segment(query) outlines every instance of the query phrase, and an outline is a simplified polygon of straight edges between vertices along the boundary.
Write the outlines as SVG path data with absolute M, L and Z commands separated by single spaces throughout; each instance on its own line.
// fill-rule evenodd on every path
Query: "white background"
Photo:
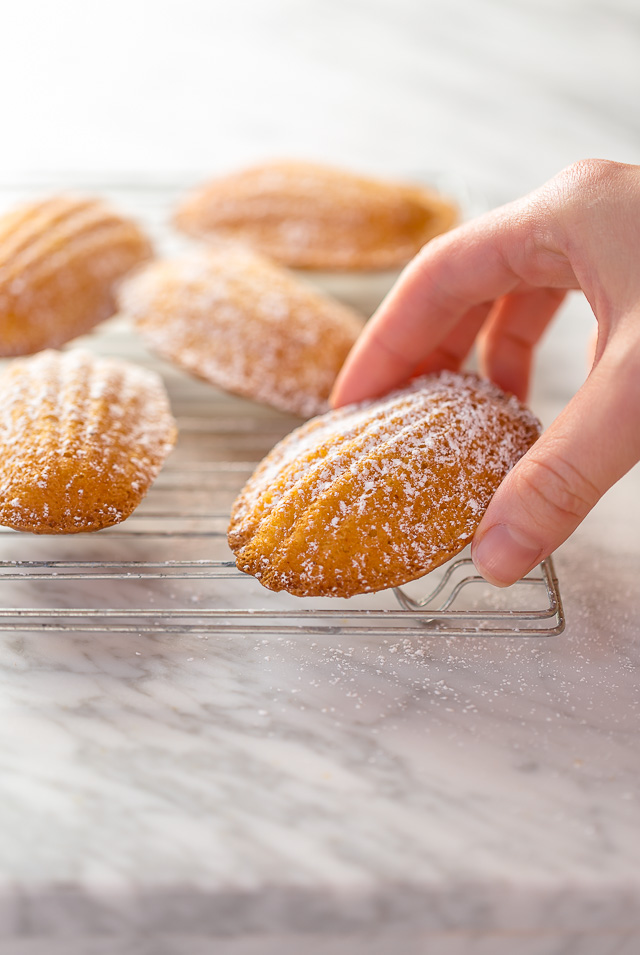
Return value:
M 431 168 L 452 168 L 500 202 L 533 187 L 576 158 L 593 156 L 636 162 L 640 140 L 640 13 L 634 0 L 475 0 L 232 0 L 156 0 L 115 0 L 102 4 L 74 0 L 3 2 L 1 22 L 0 84 L 2 107 L 0 170 L 4 178 L 29 171 L 90 170 L 165 174 L 217 170 L 271 155 L 298 155 L 347 163 L 363 169 L 409 171 Z

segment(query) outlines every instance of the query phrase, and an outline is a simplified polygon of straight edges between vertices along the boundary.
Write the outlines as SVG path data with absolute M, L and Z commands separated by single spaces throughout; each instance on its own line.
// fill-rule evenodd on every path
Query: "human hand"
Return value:
M 501 587 L 514 583 L 570 536 L 605 491 L 640 459 L 640 166 L 586 159 L 567 168 L 533 193 L 434 239 L 409 264 L 356 343 L 335 385 L 331 403 L 338 406 L 386 393 L 419 374 L 446 368 L 458 370 L 477 341 L 481 372 L 504 389 L 526 399 L 534 349 L 569 289 L 582 289 L 598 319 L 598 338 L 592 367 L 586 381 L 559 416 L 507 476 L 493 498 L 474 536 L 471 555 L 480 574 Z

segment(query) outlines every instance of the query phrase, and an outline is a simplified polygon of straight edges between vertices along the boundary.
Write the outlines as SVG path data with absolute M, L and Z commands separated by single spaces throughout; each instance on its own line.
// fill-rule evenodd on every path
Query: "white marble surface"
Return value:
M 18 955 L 267 954 L 402 955 L 634 955 L 640 949 L 640 475 L 637 468 L 606 497 L 556 558 L 569 622 L 564 636 L 546 641 L 429 638 L 356 640 L 342 636 L 45 634 L 28 632 L 0 634 L 0 951 Z M 590 155 L 638 162 L 640 13 L 633 0 L 552 2 L 339 0 L 148 3 L 115 0 L 106 7 L 66 0 L 47 6 L 24 0 L 3 13 L 1 180 L 4 184 L 52 175 L 62 181 L 122 177 L 182 180 L 272 154 L 305 155 L 391 173 L 444 169 L 492 204 L 519 195 L 574 159 Z M 581 383 L 593 320 L 583 301 L 574 297 L 543 345 L 533 405 L 547 422 Z

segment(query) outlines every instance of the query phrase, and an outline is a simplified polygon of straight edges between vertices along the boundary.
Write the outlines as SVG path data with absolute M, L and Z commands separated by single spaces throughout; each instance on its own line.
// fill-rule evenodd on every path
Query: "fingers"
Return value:
M 472 308 L 462 317 L 436 349 L 431 352 L 425 360 L 421 362 L 414 368 L 412 375 L 426 374 L 444 369 L 455 371 L 460 369 L 471 350 L 478 334 L 492 307 L 492 303 L 486 303 Z
M 382 394 L 405 383 L 418 368 L 427 367 L 432 353 L 441 346 L 447 353 L 452 330 L 475 309 L 512 293 L 550 286 L 560 288 L 576 287 L 576 277 L 564 254 L 554 246 L 555 213 L 536 193 L 496 210 L 431 241 L 410 264 L 366 327 L 345 363 L 332 394 L 332 402 L 335 406 Z M 442 368 L 441 356 L 434 361 Z
M 449 338 L 455 325 L 475 307 L 513 294 L 541 288 L 582 288 L 600 321 L 606 320 L 614 300 L 628 308 L 638 299 L 637 271 L 628 269 L 628 250 L 636 240 L 640 195 L 640 167 L 588 159 L 572 165 L 530 195 L 432 240 L 408 267 L 365 330 L 345 364 L 334 389 L 331 402 L 336 405 L 378 395 L 404 383 L 419 368 L 451 362 Z M 488 334 L 486 352 L 487 370 L 508 389 L 524 395 L 528 380 L 532 339 L 511 334 L 518 320 L 523 324 L 532 316 L 523 313 L 531 303 L 519 303 L 520 316 L 503 314 Z M 555 303 L 538 301 L 545 313 L 539 320 L 547 325 Z M 432 360 L 429 355 L 440 347 L 445 352 Z M 504 325 L 499 349 L 497 330 L 502 321 Z M 541 334 L 540 326 L 533 322 L 533 334 Z
M 478 335 L 478 343 L 481 372 L 505 390 L 518 396 L 521 400 L 525 400 L 528 392 L 534 347 L 555 315 L 566 295 L 565 289 L 540 288 L 505 296 L 497 302 L 488 320 Z
M 491 301 L 517 287 L 520 281 L 507 265 L 504 253 L 504 211 L 498 210 L 430 242 L 405 270 L 398 282 L 365 328 L 349 356 L 334 387 L 332 402 L 336 406 L 383 394 L 404 383 L 447 337 L 456 324 L 475 307 Z M 512 234 L 519 228 L 517 219 L 511 223 Z
M 492 583 L 502 586 L 513 584 L 569 537 L 604 492 L 640 459 L 640 341 L 636 331 L 634 340 L 625 342 L 623 333 L 608 349 L 583 386 L 560 416 L 508 475 L 494 496 L 474 537 L 472 556 L 479 572 Z

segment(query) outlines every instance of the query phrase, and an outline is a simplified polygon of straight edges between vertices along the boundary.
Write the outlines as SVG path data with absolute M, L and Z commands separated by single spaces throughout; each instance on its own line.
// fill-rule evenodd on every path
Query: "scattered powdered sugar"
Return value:
M 539 422 L 517 400 L 475 376 L 446 372 L 417 379 L 406 389 L 381 400 L 344 408 L 307 423 L 273 449 L 244 489 L 233 509 L 229 538 L 242 570 L 260 573 L 265 586 L 301 594 L 349 595 L 399 584 L 427 572 L 458 552 L 472 535 L 500 481 L 539 435 Z

